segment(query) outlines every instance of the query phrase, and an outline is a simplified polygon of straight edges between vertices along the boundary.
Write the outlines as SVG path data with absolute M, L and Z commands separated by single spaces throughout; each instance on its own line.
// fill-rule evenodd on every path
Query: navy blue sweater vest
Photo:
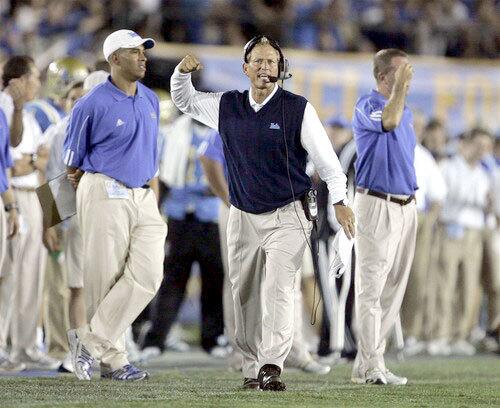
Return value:
M 309 177 L 305 173 L 307 153 L 301 143 L 301 127 L 307 99 L 279 88 L 273 97 L 256 113 L 250 105 L 248 92 L 231 91 L 224 93 L 220 101 L 219 122 L 219 132 L 223 142 L 225 159 L 227 163 L 230 199 L 231 204 L 243 211 L 258 214 L 274 210 L 293 201 L 291 188 L 287 173 L 286 154 L 283 132 L 285 129 L 288 148 L 290 177 L 296 199 L 302 196 L 311 185 Z M 283 125 L 282 99 L 284 97 L 285 123 Z

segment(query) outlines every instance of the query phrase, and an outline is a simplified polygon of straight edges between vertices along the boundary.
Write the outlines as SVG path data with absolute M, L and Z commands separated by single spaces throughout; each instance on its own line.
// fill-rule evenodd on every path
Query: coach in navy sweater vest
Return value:
M 218 131 L 222 137 L 227 164 L 231 208 L 228 223 L 228 254 L 229 274 L 235 307 L 236 342 L 244 357 L 243 370 L 245 388 L 280 391 L 287 389 L 280 377 L 284 361 L 291 348 L 293 331 L 294 286 L 312 224 L 306 217 L 299 200 L 310 187 L 309 177 L 305 174 L 306 156 L 310 156 L 322 179 L 327 182 L 337 217 L 349 236 L 354 231 L 354 215 L 346 204 L 346 178 L 314 108 L 305 98 L 283 90 L 275 83 L 283 68 L 285 59 L 277 43 L 262 35 L 251 40 L 245 47 L 243 70 L 251 82 L 250 91 L 238 92 L 203 93 L 194 90 L 190 73 L 203 68 L 195 56 L 188 55 L 178 65 L 171 79 L 171 97 L 179 109 Z

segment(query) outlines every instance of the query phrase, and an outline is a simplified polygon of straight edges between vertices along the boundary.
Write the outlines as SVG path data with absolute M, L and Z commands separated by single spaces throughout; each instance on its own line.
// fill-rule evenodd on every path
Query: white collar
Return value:
M 251 87 L 249 91 L 249 102 L 251 107 L 256 111 L 263 107 L 274 95 L 277 91 L 278 89 L 278 85 L 276 84 L 275 83 L 273 91 L 271 93 L 262 103 L 258 103 L 253 99 L 251 89 Z

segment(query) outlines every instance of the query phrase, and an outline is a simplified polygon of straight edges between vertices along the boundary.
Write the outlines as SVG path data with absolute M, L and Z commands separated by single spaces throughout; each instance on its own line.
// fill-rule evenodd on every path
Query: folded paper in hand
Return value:
M 43 211 L 43 220 L 44 228 L 48 228 L 53 226 L 76 214 L 76 191 L 68 179 L 66 171 L 55 178 L 35 189 Z
M 332 259 L 329 270 L 329 275 L 338 278 L 343 275 L 346 271 L 351 269 L 352 251 L 354 243 L 354 239 L 349 239 L 342 228 L 337 233 L 331 245 L 331 249 L 330 254 L 332 254 L 333 259 Z

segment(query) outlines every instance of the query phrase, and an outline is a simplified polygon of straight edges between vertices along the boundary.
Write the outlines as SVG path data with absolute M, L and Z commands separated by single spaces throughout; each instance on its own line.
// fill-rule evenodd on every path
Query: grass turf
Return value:
M 0 377 L 0 407 L 17 407 L 34 406 L 39 407 L 82 406 L 109 407 L 113 406 L 126 407 L 260 407 L 266 406 L 309 407 L 455 407 L 500 406 L 500 359 L 491 355 L 460 359 L 432 359 L 428 358 L 414 359 L 401 363 L 389 364 L 394 373 L 407 375 L 410 380 L 409 385 L 401 387 L 389 386 L 360 386 L 349 383 L 351 365 L 337 366 L 326 376 L 317 376 L 290 370 L 286 371 L 284 377 L 289 390 L 283 393 L 277 393 L 240 390 L 241 380 L 239 375 L 219 367 L 211 368 L 153 369 L 152 378 L 145 382 L 131 383 L 112 382 L 96 379 L 91 382 L 78 381 L 71 375 L 62 375 L 52 378 Z

